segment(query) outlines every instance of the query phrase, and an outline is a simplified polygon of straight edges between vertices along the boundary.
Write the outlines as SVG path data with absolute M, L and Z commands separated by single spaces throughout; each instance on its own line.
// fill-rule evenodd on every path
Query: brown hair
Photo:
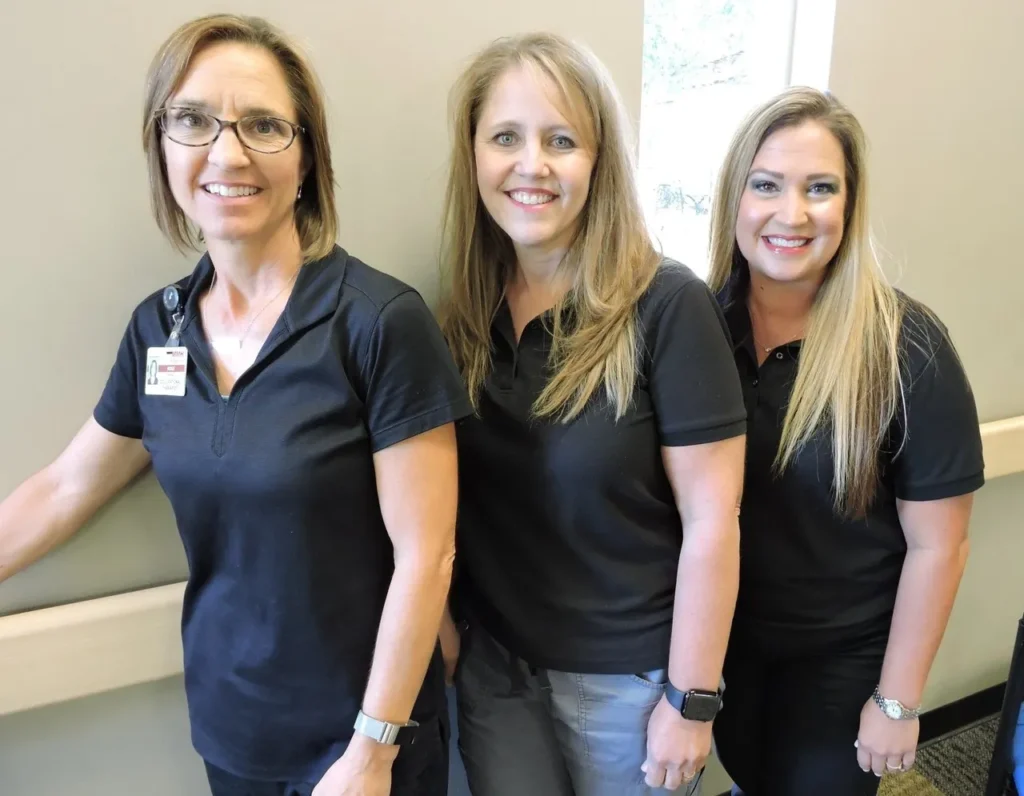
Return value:
M 573 283 L 553 311 L 553 342 L 550 355 L 551 378 L 533 408 L 536 416 L 558 416 L 566 422 L 579 414 L 593 395 L 603 391 L 620 418 L 629 406 L 641 361 L 636 305 L 656 274 L 660 261 L 646 229 L 636 183 L 631 126 L 610 76 L 597 58 L 583 47 L 553 34 L 536 33 L 498 40 L 478 54 L 456 83 L 451 94 L 452 147 L 444 213 L 442 267 L 446 272 L 441 313 L 442 327 L 475 407 L 491 364 L 490 324 L 502 298 L 505 281 L 517 262 L 510 238 L 492 219 L 478 196 L 474 143 L 478 118 L 493 84 L 511 68 L 526 67 L 547 78 L 555 85 L 566 115 L 595 155 L 589 195 L 580 217 L 578 230 L 562 265 Z
M 302 195 L 295 205 L 295 222 L 305 259 L 314 260 L 328 255 L 336 244 L 337 226 L 333 173 L 322 90 L 310 64 L 282 32 L 259 17 L 220 14 L 198 18 L 182 25 L 163 43 L 152 62 L 147 76 L 143 120 L 143 144 L 147 159 L 153 212 L 162 232 L 179 251 L 201 250 L 201 237 L 174 199 L 167 179 L 158 115 L 185 75 L 194 57 L 202 48 L 217 42 L 235 42 L 262 48 L 274 57 L 283 70 L 298 117 L 297 123 L 303 127 L 303 161 L 308 170 L 302 184 Z

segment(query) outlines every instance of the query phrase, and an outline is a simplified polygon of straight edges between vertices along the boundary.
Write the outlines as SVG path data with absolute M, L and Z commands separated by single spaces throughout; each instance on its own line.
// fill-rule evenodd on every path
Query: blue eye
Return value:
M 552 143 L 556 149 L 560 149 L 567 150 L 575 148 L 576 146 L 575 142 L 567 136 L 563 135 L 557 135 L 552 141 Z
M 515 134 L 510 132 L 501 132 L 494 136 L 494 141 L 501 146 L 510 146 L 515 143 Z

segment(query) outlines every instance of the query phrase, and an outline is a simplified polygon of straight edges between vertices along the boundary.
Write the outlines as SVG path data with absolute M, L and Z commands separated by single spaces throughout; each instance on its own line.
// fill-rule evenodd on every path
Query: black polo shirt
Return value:
M 797 370 L 801 343 L 795 342 L 775 348 L 758 368 L 745 299 L 732 302 L 723 294 L 748 414 L 747 461 L 741 519 L 741 581 L 736 627 L 755 621 L 800 630 L 842 631 L 889 627 L 907 546 L 897 513 L 896 500 L 927 501 L 965 494 L 980 488 L 984 481 L 980 430 L 972 391 L 946 330 L 909 299 L 900 342 L 906 404 L 899 409 L 880 457 L 881 478 L 874 501 L 864 518 L 846 518 L 834 512 L 831 492 L 834 466 L 829 434 L 821 433 L 802 449 L 779 478 L 772 473 L 783 421 Z
M 536 666 L 569 672 L 634 673 L 668 665 L 677 570 L 683 529 L 662 460 L 661 447 L 707 443 L 744 434 L 745 411 L 723 317 L 706 285 L 684 266 L 665 262 L 639 306 L 641 370 L 628 413 L 618 421 L 603 394 L 571 423 L 534 419 L 531 409 L 547 381 L 551 336 L 543 316 L 528 323 L 517 346 L 508 305 L 500 307 L 492 328 L 492 370 L 483 388 L 479 415 L 460 423 L 459 607 L 519 657 Z
M 183 611 L 185 678 L 195 748 L 209 762 L 241 777 L 314 781 L 344 752 L 366 685 L 380 617 L 393 570 L 393 551 L 378 504 L 372 453 L 463 416 L 470 411 L 462 383 L 434 319 L 416 291 L 337 249 L 328 258 L 303 265 L 286 307 L 252 367 L 239 378 L 228 398 L 220 397 L 196 302 L 214 273 L 208 255 L 178 287 L 187 298 L 181 342 L 189 354 L 186 393 L 182 398 L 145 395 L 146 348 L 165 345 L 172 324 L 157 292 L 135 310 L 94 417 L 113 434 L 140 438 L 152 457 L 155 474 L 171 502 L 186 551 L 190 570 Z M 436 656 L 413 715 L 425 721 L 443 705 L 443 673 Z

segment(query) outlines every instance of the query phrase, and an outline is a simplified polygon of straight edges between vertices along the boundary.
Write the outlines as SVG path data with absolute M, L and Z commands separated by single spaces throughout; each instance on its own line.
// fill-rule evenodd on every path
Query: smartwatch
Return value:
M 415 743 L 416 731 L 419 726 L 417 722 L 411 721 L 405 724 L 395 724 L 379 720 L 366 715 L 360 710 L 357 716 L 354 726 L 355 731 L 370 738 L 380 744 L 407 746 Z
M 700 722 L 712 722 L 722 707 L 722 697 L 720 691 L 710 691 L 695 689 L 681 691 L 668 682 L 666 688 L 665 698 L 685 719 Z

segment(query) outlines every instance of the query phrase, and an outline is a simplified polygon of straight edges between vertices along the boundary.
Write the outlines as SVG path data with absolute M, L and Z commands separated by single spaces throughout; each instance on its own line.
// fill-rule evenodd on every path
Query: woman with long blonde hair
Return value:
M 583 48 L 551 34 L 497 40 L 475 58 L 454 87 L 452 153 L 444 228 L 446 278 L 442 325 L 477 412 L 460 426 L 459 573 L 454 606 L 465 627 L 461 652 L 454 625 L 442 637 L 459 696 L 460 745 L 474 796 L 628 796 L 673 790 L 696 779 L 711 746 L 711 721 L 718 712 L 720 674 L 735 597 L 738 564 L 737 517 L 743 462 L 744 408 L 722 316 L 709 290 L 689 269 L 660 257 L 647 234 L 638 200 L 627 121 L 612 83 L 597 59 Z
M 978 419 L 970 387 L 946 330 L 929 310 L 891 287 L 880 270 L 869 236 L 864 134 L 857 120 L 832 94 L 794 87 L 756 109 L 736 132 L 721 171 L 712 214 L 710 286 L 720 298 L 730 327 L 748 413 L 748 452 L 741 516 L 741 586 L 725 672 L 730 697 L 715 730 L 719 755 L 744 795 L 874 794 L 882 773 L 907 769 L 914 763 L 921 695 L 965 565 L 972 493 L 984 483 Z

